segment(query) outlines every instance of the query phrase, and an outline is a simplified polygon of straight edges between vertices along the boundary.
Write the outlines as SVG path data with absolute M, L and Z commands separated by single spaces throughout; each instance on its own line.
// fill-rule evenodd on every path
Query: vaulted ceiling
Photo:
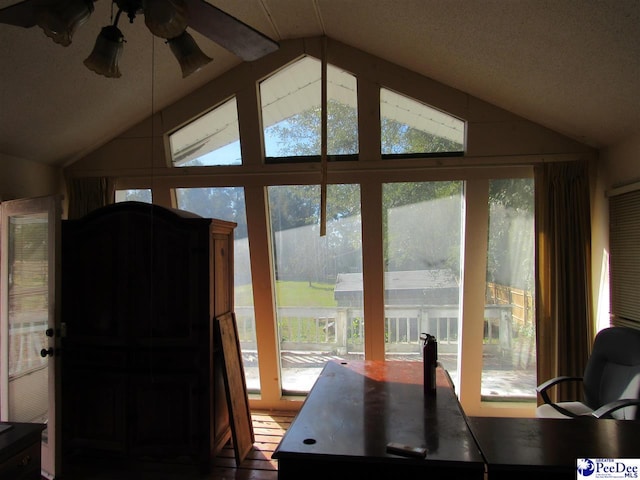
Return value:
M 640 133 L 640 0 L 207 0 L 214 5 L 276 40 L 324 35 L 434 79 L 597 148 L 607 148 Z M 150 115 L 195 90 L 241 62 L 239 58 L 196 32 L 190 32 L 205 53 L 215 59 L 200 71 L 183 80 L 177 62 L 163 41 L 151 36 L 140 17 L 132 24 L 122 20 L 119 25 L 127 41 L 120 63 L 122 78 L 110 79 L 96 75 L 83 65 L 101 28 L 110 23 L 111 1 L 97 0 L 91 18 L 75 33 L 71 46 L 63 47 L 54 43 L 37 27 L 28 29 L 0 23 L 0 154 L 60 166 L 73 162 Z M 0 0 L 0 9 L 19 2 L 12 0 Z

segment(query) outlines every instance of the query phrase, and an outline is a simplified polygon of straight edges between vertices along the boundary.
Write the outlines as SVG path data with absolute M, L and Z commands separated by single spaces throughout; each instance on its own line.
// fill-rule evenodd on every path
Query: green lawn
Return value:
M 326 283 L 312 283 L 310 287 L 308 282 L 280 281 L 276 283 L 278 304 L 281 306 L 321 306 L 331 307 L 336 306 L 333 289 L 335 285 Z M 250 296 L 251 289 L 249 285 L 245 285 L 236 287 L 236 305 L 248 305 L 252 303 Z

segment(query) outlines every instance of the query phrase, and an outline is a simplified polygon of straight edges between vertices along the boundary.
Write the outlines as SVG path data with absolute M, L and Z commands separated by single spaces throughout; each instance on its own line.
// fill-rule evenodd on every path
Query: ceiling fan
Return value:
M 279 49 L 278 43 L 241 21 L 203 0 L 112 0 L 112 23 L 102 28 L 97 38 L 93 51 L 84 62 L 87 67 L 97 73 L 109 77 L 121 77 L 118 60 L 123 50 L 124 37 L 116 25 L 124 12 L 132 24 L 137 15 L 144 15 L 145 24 L 152 34 L 165 40 L 180 64 L 183 78 L 198 70 L 212 60 L 200 50 L 187 30 L 188 26 L 246 61 L 252 61 Z M 64 46 L 69 45 L 76 29 L 87 21 L 94 9 L 94 0 L 26 0 L 0 10 L 0 23 L 29 28 L 38 25 L 55 42 Z

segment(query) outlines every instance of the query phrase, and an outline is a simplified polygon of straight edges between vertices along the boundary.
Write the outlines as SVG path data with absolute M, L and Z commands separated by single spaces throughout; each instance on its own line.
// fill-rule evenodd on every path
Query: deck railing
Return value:
M 282 350 L 293 351 L 311 351 L 332 352 L 336 354 L 357 353 L 363 351 L 364 329 L 363 310 L 359 308 L 343 307 L 280 307 L 277 311 L 278 326 Z M 457 305 L 447 306 L 431 306 L 387 305 L 385 311 L 385 333 L 386 351 L 401 353 L 420 352 L 420 334 L 426 332 L 436 336 L 441 352 L 457 350 L 459 309 Z M 511 342 L 511 305 L 487 305 L 485 309 L 485 343 L 497 344 L 498 348 L 508 350 Z M 253 308 L 237 306 L 235 310 L 238 326 L 240 340 L 244 349 L 255 349 L 255 343 Z

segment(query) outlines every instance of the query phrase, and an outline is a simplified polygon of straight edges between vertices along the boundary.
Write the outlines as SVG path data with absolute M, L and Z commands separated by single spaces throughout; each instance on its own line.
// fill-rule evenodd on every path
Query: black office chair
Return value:
M 584 416 L 591 416 L 597 418 L 640 419 L 640 376 L 640 330 L 622 327 L 611 327 L 601 330 L 596 336 L 591 354 L 582 377 L 559 376 L 540 384 L 536 389 L 544 402 L 536 409 L 536 416 L 546 418 L 572 418 Z M 570 381 L 579 381 L 583 383 L 584 401 L 564 401 L 555 403 L 550 400 L 548 390 L 557 384 Z

